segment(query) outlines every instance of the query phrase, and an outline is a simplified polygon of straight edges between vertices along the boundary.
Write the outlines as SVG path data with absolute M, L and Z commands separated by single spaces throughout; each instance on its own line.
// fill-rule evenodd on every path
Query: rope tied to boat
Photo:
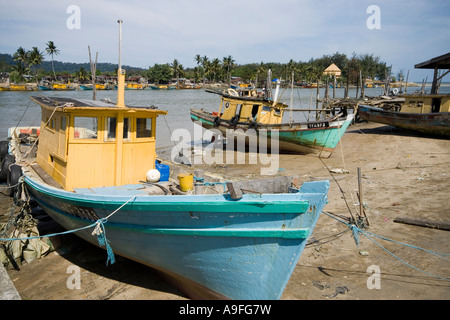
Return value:
M 92 228 L 95 227 L 91 235 L 96 236 L 100 247 L 106 246 L 105 247 L 108 255 L 106 263 L 107 267 L 109 263 L 114 264 L 116 260 L 115 259 L 114 253 L 106 237 L 106 230 L 104 224 L 107 223 L 108 219 L 109 218 L 119 211 L 126 205 L 130 202 L 135 200 L 139 195 L 135 195 L 129 199 L 105 218 L 101 218 L 96 221 L 95 222 L 84 227 L 79 228 L 65 231 L 57 233 L 27 237 L 11 238 L 0 238 L 0 242 L 3 241 L 23 241 L 35 239 L 48 238 L 61 235 L 68 234 Z M 21 200 L 24 202 L 23 207 L 29 204 L 29 197 L 28 193 L 26 197 L 28 200 L 26 201 Z M 24 192 L 26 191 L 24 180 L 21 181 Z M 5 228 L 1 233 L 6 235 L 7 228 Z M 11 214 L 11 222 L 12 218 L 13 211 Z
M 103 218 L 104 219 L 100 219 L 95 223 L 95 227 L 92 233 L 92 235 L 97 236 L 97 239 L 100 247 L 101 247 L 105 246 L 107 253 L 107 260 L 106 265 L 108 266 L 109 263 L 114 264 L 115 262 L 115 258 L 114 253 L 110 245 L 109 246 L 109 242 L 106 238 L 106 231 L 103 222 L 107 222 L 107 219 Z

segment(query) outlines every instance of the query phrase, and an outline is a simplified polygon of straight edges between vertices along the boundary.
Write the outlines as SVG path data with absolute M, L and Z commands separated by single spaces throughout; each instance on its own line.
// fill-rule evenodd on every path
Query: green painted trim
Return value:
M 200 196 L 189 196 L 181 195 L 179 196 L 160 196 L 167 197 L 167 201 L 157 201 L 151 196 L 138 197 L 133 201 L 123 207 L 122 210 L 139 211 L 157 211 L 166 212 L 170 211 L 181 212 L 203 212 L 238 213 L 274 213 L 279 214 L 292 213 L 300 214 L 306 212 L 309 208 L 309 202 L 306 200 L 291 200 L 287 201 L 279 200 L 251 200 L 253 199 L 229 200 L 225 199 L 213 200 Z M 26 178 L 26 182 L 37 191 L 42 193 L 52 198 L 56 201 L 61 201 L 76 206 L 92 208 L 99 208 L 107 210 L 114 210 L 121 206 L 126 201 L 110 200 L 106 200 L 100 195 L 98 199 L 94 199 L 78 198 L 76 194 L 61 190 L 51 192 L 41 187 L 31 179 Z M 145 201 L 141 200 L 145 197 Z
M 146 233 L 152 234 L 169 235 L 196 236 L 223 237 L 237 237 L 270 238 L 295 239 L 307 239 L 309 232 L 309 228 L 291 229 L 242 229 L 220 228 L 206 228 L 202 229 L 196 228 L 159 228 L 137 227 L 126 226 L 122 225 L 108 223 L 104 226 L 111 229 L 119 229 L 123 231 L 128 231 Z

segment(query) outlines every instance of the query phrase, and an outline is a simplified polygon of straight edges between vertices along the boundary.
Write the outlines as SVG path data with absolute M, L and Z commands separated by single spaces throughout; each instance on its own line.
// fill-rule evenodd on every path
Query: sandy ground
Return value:
M 302 155 L 280 155 L 278 175 L 298 175 L 301 181 L 320 179 L 330 179 L 329 201 L 324 211 L 348 217 L 359 214 L 357 167 L 361 168 L 363 197 L 370 226 L 366 231 L 397 241 L 387 241 L 371 236 L 375 243 L 360 233 L 358 246 L 346 225 L 322 213 L 312 237 L 316 242 L 306 247 L 282 296 L 282 300 L 394 300 L 398 299 L 415 300 L 448 300 L 450 296 L 450 282 L 434 276 L 450 278 L 449 261 L 396 242 L 400 242 L 441 253 L 450 254 L 450 232 L 393 222 L 396 217 L 419 218 L 449 222 L 450 201 L 448 195 L 450 184 L 450 140 L 424 137 L 388 126 L 372 123 L 360 123 L 349 128 L 331 158 L 321 160 L 314 156 Z M 28 264 L 23 263 L 19 271 L 11 269 L 7 271 L 23 300 L 107 300 L 137 299 L 144 300 L 183 300 L 187 297 L 167 283 L 149 268 L 118 256 L 115 265 L 106 267 L 106 251 L 85 243 L 72 235 L 61 236 L 61 244 L 57 251 Z M 223 174 L 231 175 L 258 176 L 261 167 L 255 165 L 214 165 L 214 169 Z M 70 289 L 72 270 L 78 267 L 81 275 L 80 289 Z M 0 195 L 2 205 L 0 213 L 9 213 L 10 198 Z M 348 173 L 331 175 L 327 169 L 346 169 Z

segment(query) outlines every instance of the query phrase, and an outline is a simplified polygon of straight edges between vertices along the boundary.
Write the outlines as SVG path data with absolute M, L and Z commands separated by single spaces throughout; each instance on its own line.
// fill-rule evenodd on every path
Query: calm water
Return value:
M 201 90 L 125 90 L 125 101 L 126 105 L 143 106 L 155 105 L 160 109 L 168 111 L 168 115 L 158 117 L 157 124 L 157 148 L 171 147 L 178 142 L 171 141 L 171 133 L 180 128 L 185 128 L 194 140 L 194 124 L 190 119 L 190 108 L 203 108 L 209 111 L 217 110 L 220 104 L 220 96 Z M 8 128 L 18 126 L 40 126 L 40 107 L 29 98 L 33 95 L 43 95 L 51 97 L 60 97 L 65 96 L 75 98 L 92 99 L 92 91 L 81 91 L 26 92 L 16 91 L 0 91 L 0 140 L 6 140 Z M 315 108 L 316 89 L 293 89 L 293 108 L 301 109 Z M 116 102 L 117 91 L 97 91 L 97 100 L 108 98 Z M 383 88 L 366 88 L 366 96 L 377 96 L 383 93 Z M 286 88 L 280 101 L 290 105 L 291 97 L 291 90 Z M 302 120 L 304 112 L 293 112 L 294 120 Z M 336 91 L 336 97 L 343 97 L 344 89 L 339 87 Z M 450 86 L 443 86 L 439 93 L 450 93 Z M 412 93 L 420 88 L 410 86 L 407 93 Z M 355 97 L 356 89 L 350 89 L 349 97 Z M 320 89 L 320 98 L 324 95 L 324 89 Z M 285 121 L 290 116 L 285 113 Z M 332 88 L 328 93 L 332 96 Z

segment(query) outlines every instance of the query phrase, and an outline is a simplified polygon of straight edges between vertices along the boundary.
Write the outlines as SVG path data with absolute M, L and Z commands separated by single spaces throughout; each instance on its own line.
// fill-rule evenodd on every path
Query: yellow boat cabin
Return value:
M 404 98 L 405 100 L 401 107 L 401 112 L 410 113 L 429 113 L 450 112 L 450 95 L 438 94 L 429 94 L 425 95 L 417 94 L 410 94 L 408 95 L 401 95 L 400 97 Z
M 282 103 L 267 100 L 255 94 L 245 95 L 241 95 L 231 88 L 225 93 L 221 93 L 221 101 L 219 111 L 212 114 L 219 116 L 220 120 L 227 120 L 232 122 L 249 123 L 257 122 L 263 124 L 279 124 L 282 122 L 284 111 L 288 106 Z
M 133 184 L 146 180 L 146 173 L 151 169 L 155 169 L 155 140 L 156 120 L 157 116 L 168 112 L 150 107 L 125 107 L 124 102 L 124 70 L 119 80 L 118 105 L 105 102 L 79 99 L 61 98 L 31 97 L 42 107 L 42 115 L 36 163 L 62 187 L 67 190 L 72 190 L 76 188 L 87 188 Z

